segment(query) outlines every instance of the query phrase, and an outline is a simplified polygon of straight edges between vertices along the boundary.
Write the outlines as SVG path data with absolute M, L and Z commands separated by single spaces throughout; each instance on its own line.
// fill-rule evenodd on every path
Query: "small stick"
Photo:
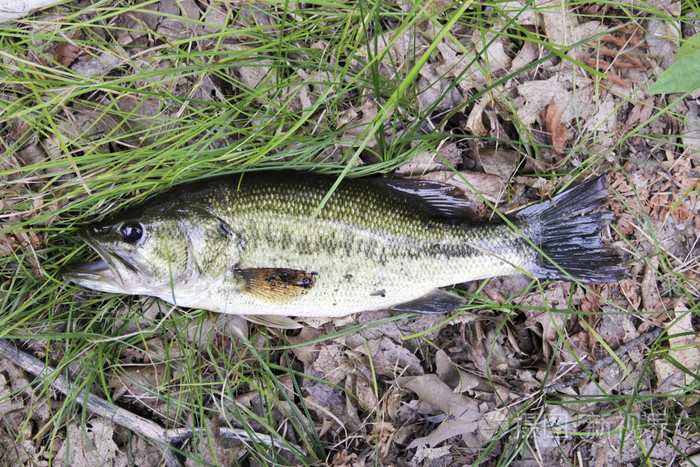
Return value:
M 587 372 L 581 370 L 570 380 L 550 385 L 541 390 L 545 393 L 555 392 L 578 384 L 584 380 L 589 374 L 593 376 L 597 375 L 600 370 L 612 364 L 615 359 L 611 356 L 607 356 L 589 367 Z M 665 329 L 659 328 L 645 333 L 614 350 L 617 356 L 626 354 L 630 351 L 646 345 L 650 342 L 654 341 Z
M 50 386 L 63 395 L 73 397 L 79 404 L 84 405 L 89 412 L 111 421 L 116 424 L 124 427 L 141 436 L 164 446 L 165 464 L 169 466 L 181 466 L 182 464 L 173 451 L 167 448 L 174 444 L 193 437 L 199 433 L 204 433 L 204 429 L 192 429 L 184 428 L 167 430 L 152 421 L 132 413 L 109 402 L 84 389 L 78 390 L 77 386 L 61 374 L 51 380 Z M 13 344 L 4 339 L 0 339 L 0 355 L 29 373 L 34 375 L 40 380 L 45 380 L 55 373 L 55 369 L 33 356 L 20 350 Z M 295 450 L 297 455 L 304 455 L 301 447 L 292 443 L 285 445 L 268 435 L 255 433 L 256 440 L 268 446 L 272 446 L 279 449 Z M 220 436 L 226 438 L 237 438 L 242 441 L 249 441 L 253 439 L 247 430 L 223 427 L 219 431 Z

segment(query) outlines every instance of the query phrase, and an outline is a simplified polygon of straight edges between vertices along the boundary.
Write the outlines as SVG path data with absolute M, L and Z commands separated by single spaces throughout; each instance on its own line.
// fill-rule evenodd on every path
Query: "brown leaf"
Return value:
M 54 59 L 60 64 L 64 66 L 68 67 L 74 63 L 78 58 L 80 54 L 82 49 L 75 44 L 74 42 L 70 41 L 62 42 L 57 46 L 54 55 Z M 79 36 L 79 32 L 75 32 L 77 33 L 73 37 L 74 40 Z
M 547 130 L 550 136 L 553 147 L 551 151 L 557 154 L 561 154 L 568 138 L 566 126 L 561 123 L 562 115 L 557 106 L 553 97 L 553 99 L 542 112 L 542 116 Z
M 477 136 L 488 136 L 488 131 L 484 125 L 483 120 L 484 108 L 481 104 L 477 103 L 472 109 L 467 119 L 466 127 L 468 131 Z
M 675 308 L 676 319 L 666 327 L 669 338 L 669 356 L 686 369 L 688 373 L 681 370 L 660 355 L 655 361 L 655 370 L 658 380 L 657 393 L 675 391 L 689 386 L 693 381 L 693 374 L 697 372 L 700 367 L 700 344 L 699 335 L 694 329 L 692 323 L 693 313 L 688 312 L 687 307 L 679 300 Z M 696 396 L 685 398 L 685 405 L 693 405 L 700 399 Z
M 446 161 L 453 166 L 458 165 L 461 161 L 461 151 L 455 143 L 447 142 L 439 148 L 438 152 L 430 150 L 421 151 L 407 162 L 396 169 L 394 174 L 398 176 L 407 176 L 405 177 L 417 176 L 438 170 L 450 170 L 444 161 Z
M 569 301 L 565 295 L 563 287 L 555 284 L 545 288 L 543 293 L 536 291 L 517 299 L 518 304 L 524 307 L 523 311 L 527 318 L 525 326 L 534 331 L 541 334 L 544 357 L 549 359 L 558 348 L 559 333 L 565 327 L 568 316 L 568 314 L 557 312 L 551 310 L 567 310 Z
M 355 453 L 350 453 L 345 449 L 337 453 L 331 460 L 330 465 L 334 467 L 354 467 L 363 464 L 357 461 L 358 455 Z
M 365 354 L 369 351 L 377 374 L 392 377 L 399 371 L 403 374 L 410 375 L 421 375 L 423 372 L 420 359 L 408 349 L 394 342 L 388 338 L 384 337 L 382 338 L 369 341 L 366 346 L 359 346 L 354 349 L 359 354 Z
M 433 406 L 445 414 L 452 415 L 459 417 L 464 416 L 473 422 L 480 417 L 478 406 L 476 402 L 459 394 L 455 394 L 453 390 L 435 374 L 422 375 L 424 376 L 398 378 L 399 384 L 409 389 L 417 394 L 419 399 Z
M 505 179 L 509 179 L 515 172 L 517 168 L 518 158 L 518 152 L 500 147 L 495 148 L 483 148 L 476 157 L 479 163 L 487 174 L 497 175 Z
M 361 405 L 368 410 L 374 411 L 378 403 L 378 399 L 371 380 L 359 371 L 354 371 L 347 375 L 345 382 L 346 389 L 356 396 Z
M 636 103 L 632 109 L 625 123 L 624 128 L 629 129 L 633 128 L 643 122 L 647 121 L 651 116 L 654 109 L 654 96 L 650 96 L 644 100 Z
M 449 438 L 460 435 L 466 435 L 476 433 L 482 414 L 476 401 L 453 392 L 451 388 L 446 384 L 435 374 L 430 374 L 412 378 L 399 378 L 399 383 L 417 394 L 420 400 L 427 403 L 436 408 L 451 418 L 443 423 L 434 431 L 426 437 L 414 440 L 410 445 L 414 447 L 426 444 L 433 447 Z
M 643 307 L 645 312 L 654 312 L 665 311 L 665 305 L 662 300 L 657 287 L 657 269 L 659 262 L 657 257 L 650 258 L 650 262 L 645 269 L 644 275 L 642 281 L 641 292 Z

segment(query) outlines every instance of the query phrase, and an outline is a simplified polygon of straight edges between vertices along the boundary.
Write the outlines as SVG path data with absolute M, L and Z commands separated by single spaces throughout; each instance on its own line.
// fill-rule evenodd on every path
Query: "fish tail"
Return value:
M 607 204 L 608 194 L 604 175 L 585 182 L 556 196 L 552 199 L 530 207 L 518 213 L 515 217 L 529 223 L 535 233 L 532 239 L 539 248 L 537 259 L 530 272 L 541 280 L 571 280 L 572 278 L 584 283 L 594 283 L 615 282 L 621 280 L 626 272 L 623 259 L 616 250 L 605 244 L 601 235 L 602 231 L 615 217 L 611 211 L 600 210 Z

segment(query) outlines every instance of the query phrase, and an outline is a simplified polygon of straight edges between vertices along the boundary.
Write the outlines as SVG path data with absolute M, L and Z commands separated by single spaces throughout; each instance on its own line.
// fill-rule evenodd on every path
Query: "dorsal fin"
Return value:
M 388 179 L 365 179 L 369 183 L 381 185 L 400 193 L 414 202 L 422 206 L 428 211 L 440 216 L 449 218 L 476 219 L 476 211 L 470 201 L 465 198 L 461 190 L 455 186 L 439 182 L 407 179 Z

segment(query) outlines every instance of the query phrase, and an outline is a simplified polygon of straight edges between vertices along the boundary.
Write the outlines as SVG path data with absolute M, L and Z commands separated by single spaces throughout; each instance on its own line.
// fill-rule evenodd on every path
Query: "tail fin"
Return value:
M 605 245 L 601 237 L 601 231 L 615 217 L 611 211 L 595 212 L 606 205 L 608 195 L 604 175 L 585 182 L 544 202 L 529 207 L 517 214 L 516 218 L 530 222 L 535 232 L 539 223 L 539 235 L 535 235 L 532 239 L 542 252 L 538 256 L 537 263 L 531 271 L 537 278 L 551 280 L 570 280 L 572 277 L 584 283 L 614 282 L 622 279 L 626 271 L 621 256 L 612 248 Z

